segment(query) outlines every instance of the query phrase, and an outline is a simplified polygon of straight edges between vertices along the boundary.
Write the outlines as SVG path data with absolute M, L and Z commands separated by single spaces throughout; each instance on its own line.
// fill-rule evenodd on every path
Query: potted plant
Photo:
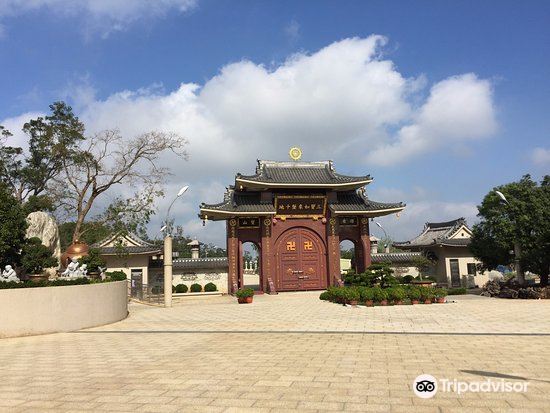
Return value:
M 21 254 L 21 262 L 24 272 L 29 275 L 30 279 L 35 282 L 48 280 L 49 276 L 44 270 L 58 265 L 58 261 L 57 258 L 53 257 L 49 248 L 43 245 L 40 239 L 36 237 L 32 237 L 27 240 L 23 246 Z
M 424 303 L 425 304 L 431 304 L 434 296 L 434 292 L 432 287 L 420 287 L 420 291 L 421 299 Z
M 419 287 L 414 287 L 414 286 L 408 289 L 408 297 L 411 301 L 411 305 L 418 304 L 421 297 L 421 293 L 420 292 Z
M 359 301 L 360 297 L 359 291 L 355 288 L 353 287 L 349 287 L 348 289 L 347 287 L 345 294 L 347 303 L 353 306 L 357 306 Z
M 401 287 L 397 286 L 389 289 L 388 290 L 390 300 L 396 305 L 402 305 L 403 301 L 406 297 L 406 295 L 405 290 Z
M 387 306 L 388 302 L 387 301 L 387 292 L 380 287 L 376 286 L 378 287 L 373 287 L 373 298 L 376 303 L 378 303 L 383 306 Z
M 238 303 L 241 304 L 247 303 L 251 303 L 253 302 L 254 290 L 251 288 L 242 288 L 238 290 L 237 290 L 235 294 L 238 299 Z
M 373 307 L 374 305 L 374 296 L 372 288 L 366 287 L 361 287 L 360 292 L 360 300 L 368 307 Z
M 444 288 L 436 288 L 434 292 L 435 298 L 437 303 L 445 303 L 445 298 L 447 295 L 447 290 Z

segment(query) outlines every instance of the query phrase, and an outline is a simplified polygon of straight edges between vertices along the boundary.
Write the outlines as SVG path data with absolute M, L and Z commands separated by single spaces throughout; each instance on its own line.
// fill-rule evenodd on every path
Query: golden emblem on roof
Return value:
M 289 152 L 289 155 L 292 160 L 296 161 L 300 160 L 302 156 L 302 152 L 301 148 L 297 147 L 292 147 Z

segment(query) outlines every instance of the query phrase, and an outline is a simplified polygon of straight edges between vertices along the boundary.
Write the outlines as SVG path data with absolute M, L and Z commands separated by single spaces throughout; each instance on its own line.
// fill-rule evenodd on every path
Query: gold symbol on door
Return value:
M 309 251 L 313 250 L 313 243 L 310 241 L 305 241 L 304 244 L 304 250 Z
M 295 251 L 296 249 L 296 243 L 293 241 L 288 241 L 286 244 L 286 250 L 289 251 Z

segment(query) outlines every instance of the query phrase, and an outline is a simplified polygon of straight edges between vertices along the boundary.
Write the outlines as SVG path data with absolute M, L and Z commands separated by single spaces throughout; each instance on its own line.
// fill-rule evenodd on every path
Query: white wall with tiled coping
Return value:
M 5 289 L 0 290 L 0 338 L 35 335 L 59 332 L 68 332 L 113 323 L 127 317 L 128 312 L 127 281 L 81 285 L 48 287 Z

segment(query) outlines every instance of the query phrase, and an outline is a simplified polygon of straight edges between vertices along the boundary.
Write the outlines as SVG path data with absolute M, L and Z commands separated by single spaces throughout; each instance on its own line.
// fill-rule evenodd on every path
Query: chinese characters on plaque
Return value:
M 356 226 L 358 225 L 358 221 L 357 217 L 339 217 L 339 225 L 342 226 Z
M 260 222 L 259 218 L 254 217 L 250 218 L 246 217 L 248 218 L 239 218 L 238 222 L 240 228 L 258 228 Z
M 278 196 L 275 201 L 275 204 L 277 216 L 300 217 L 314 217 L 323 216 L 325 212 L 326 200 L 325 196 Z

